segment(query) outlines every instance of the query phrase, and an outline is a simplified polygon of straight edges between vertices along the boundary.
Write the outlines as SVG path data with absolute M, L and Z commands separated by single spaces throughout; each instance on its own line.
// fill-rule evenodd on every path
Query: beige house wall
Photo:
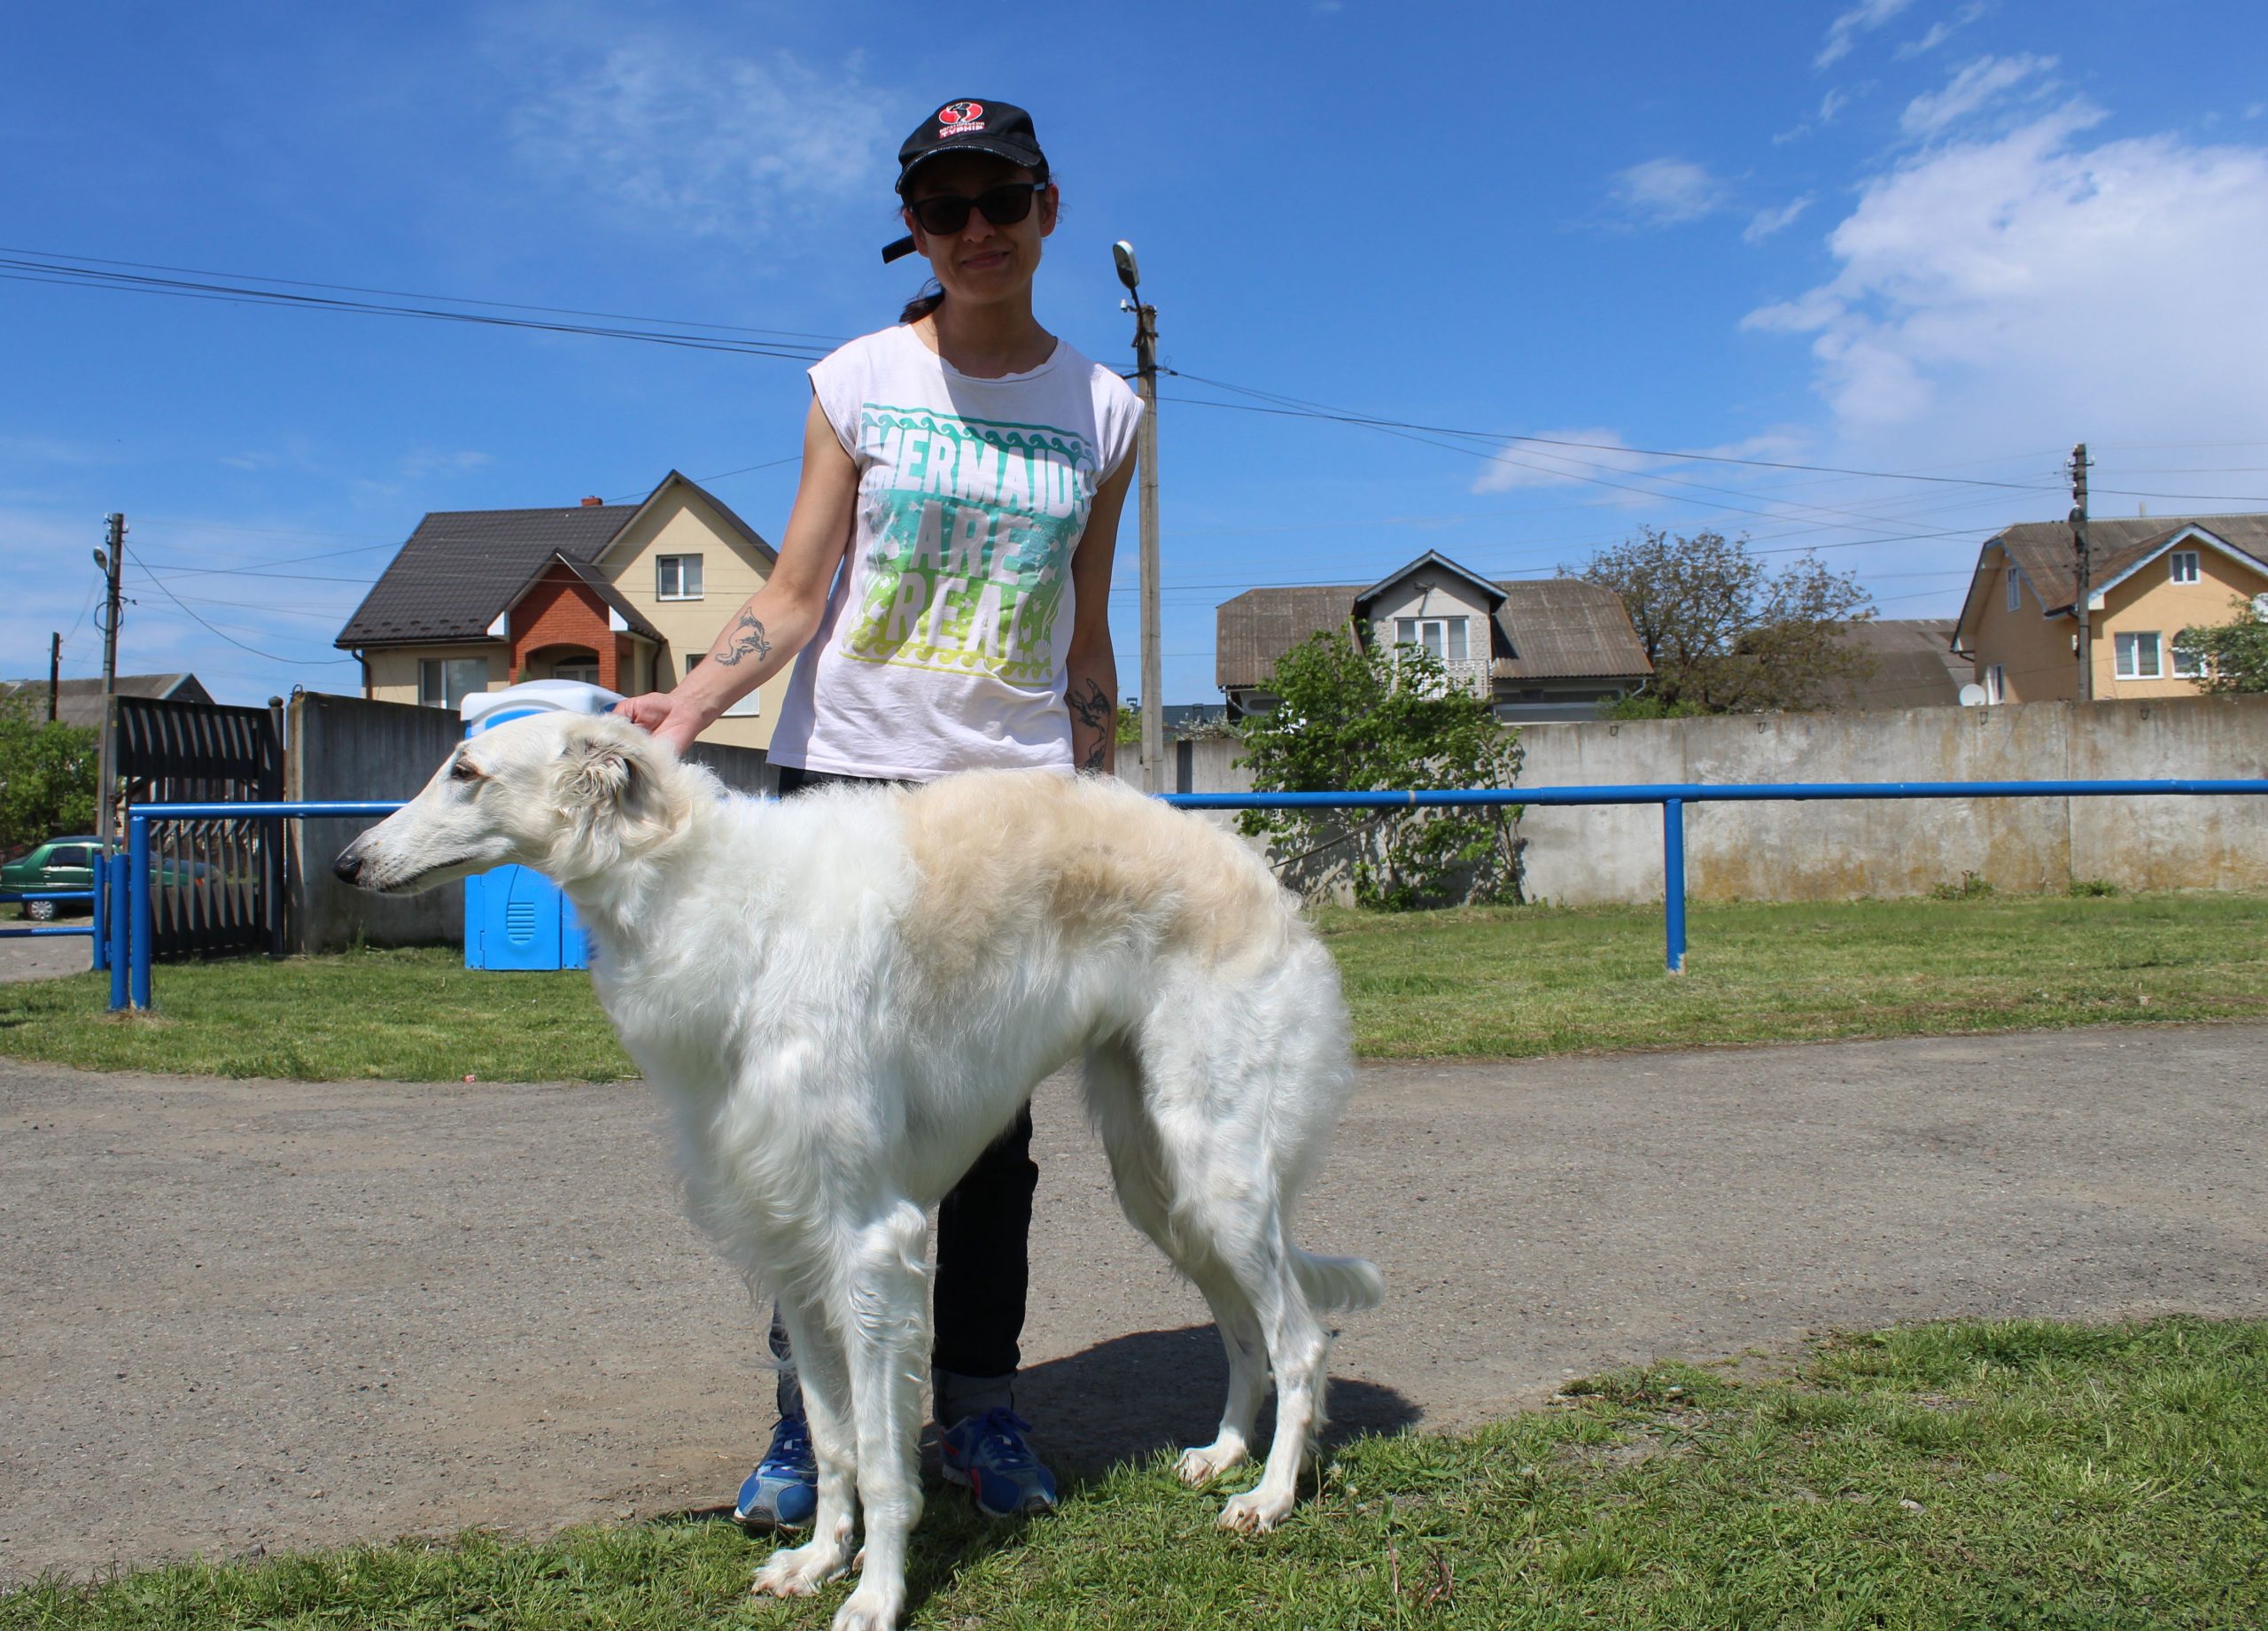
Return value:
M 684 676 L 686 657 L 704 656 L 732 614 L 767 579 L 771 563 L 695 493 L 679 491 L 655 511 L 634 521 L 600 558 L 599 565 L 619 592 L 663 633 L 668 643 L 659 657 L 666 676 L 656 676 L 653 688 L 669 690 Z M 793 664 L 739 705 L 742 711 L 719 720 L 703 734 L 703 740 L 730 746 L 767 749 Z M 662 600 L 658 594 L 658 556 L 689 555 L 702 556 L 703 594 L 697 600 Z
M 2047 617 L 2036 586 L 2026 578 L 2020 584 L 2018 610 L 2007 610 L 2008 579 L 2013 569 L 2002 553 L 1994 551 L 1998 564 L 1979 571 L 1982 607 L 1968 643 L 1974 652 L 1977 683 L 1989 688 L 1988 672 L 1996 664 L 2003 669 L 2004 688 L 2000 702 L 2017 703 L 2075 699 L 2077 690 L 2077 657 L 2071 642 L 2076 626 L 2069 617 Z
M 431 659 L 454 660 L 481 658 L 488 664 L 488 683 L 483 689 L 501 689 L 508 682 L 509 652 L 501 641 L 483 644 L 444 645 L 377 649 L 368 652 L 369 679 L 367 695 L 370 700 L 412 704 L 419 703 L 419 662 Z
M 2098 598 L 2103 602 L 2093 617 L 2094 690 L 2098 700 L 2137 700 L 2199 695 L 2194 680 L 2171 678 L 2173 639 L 2185 627 L 2227 623 L 2239 614 L 2233 602 L 2268 591 L 2268 577 L 2247 568 L 2207 544 L 2183 544 L 2143 563 L 2133 574 Z M 2117 633 L 2155 632 L 2160 635 L 2162 679 L 2155 680 L 2118 680 L 2116 670 Z M 2199 555 L 2200 580 L 2181 585 L 2171 581 L 2171 555 L 2192 548 Z
M 1464 617 L 1466 621 L 1467 659 L 1463 663 L 1444 663 L 1453 680 L 1462 680 L 1482 695 L 1491 691 L 1492 623 L 1490 611 L 1474 594 L 1470 585 L 1456 576 L 1426 566 L 1384 591 L 1369 606 L 1369 620 L 1378 642 L 1390 646 L 1395 638 L 1395 618 L 1418 617 L 1445 620 Z

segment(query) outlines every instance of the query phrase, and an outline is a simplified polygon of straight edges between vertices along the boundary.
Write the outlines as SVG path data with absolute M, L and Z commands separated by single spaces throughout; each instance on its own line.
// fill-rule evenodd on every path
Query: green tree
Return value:
M 2176 648 L 2191 655 L 2190 666 L 2200 674 L 2199 686 L 2203 692 L 2224 695 L 2268 693 L 2268 609 L 2262 601 L 2239 597 L 2232 602 L 2233 618 L 2225 624 L 2184 628 L 2176 637 Z
M 1450 685 L 1440 662 L 1419 649 L 1364 649 L 1341 631 L 1320 632 L 1278 660 L 1270 687 L 1281 699 L 1273 710 L 1237 727 L 1243 757 L 1258 791 L 1427 790 L 1510 787 L 1522 761 L 1517 732 L 1496 722 L 1487 700 Z M 1513 807 L 1363 812 L 1322 810 L 1247 811 L 1239 817 L 1240 832 L 1268 838 L 1284 869 L 1310 862 L 1298 876 L 1316 877 L 1345 857 L 1358 904 L 1398 911 L 1460 900 L 1510 901 L 1518 898 Z
M 0 848 L 11 852 L 57 835 L 89 832 L 93 829 L 97 775 L 97 734 L 92 730 L 49 721 L 23 696 L 0 699 Z
M 1656 672 L 1642 703 L 1619 717 L 1677 717 L 1682 714 L 1806 710 L 1823 706 L 1836 691 L 1871 672 L 1872 658 L 1843 639 L 1841 624 L 1872 617 L 1871 598 L 1853 577 L 1836 574 L 1808 554 L 1775 574 L 1748 552 L 1745 540 L 1730 540 L 1712 531 L 1684 537 L 1646 527 L 1639 537 L 1599 555 L 1576 576 L 1612 589 L 1620 598 Z

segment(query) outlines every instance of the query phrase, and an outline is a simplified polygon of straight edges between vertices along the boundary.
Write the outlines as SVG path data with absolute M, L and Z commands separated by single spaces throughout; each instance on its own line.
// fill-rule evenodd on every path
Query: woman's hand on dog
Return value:
M 671 693 L 651 692 L 618 702 L 610 711 L 645 730 L 680 756 L 686 753 L 707 722 L 695 707 L 685 705 L 687 699 Z

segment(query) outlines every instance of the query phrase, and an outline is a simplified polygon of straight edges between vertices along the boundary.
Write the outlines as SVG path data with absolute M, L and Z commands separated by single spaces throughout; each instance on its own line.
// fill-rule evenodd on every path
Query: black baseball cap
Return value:
M 922 121 L 900 146 L 897 191 L 903 197 L 914 171 L 925 161 L 945 153 L 969 151 L 988 153 L 1031 170 L 1042 183 L 1048 180 L 1048 163 L 1036 136 L 1030 115 L 1021 108 L 999 101 L 964 98 L 948 102 Z M 882 252 L 886 265 L 914 252 L 915 243 L 910 236 L 896 240 Z

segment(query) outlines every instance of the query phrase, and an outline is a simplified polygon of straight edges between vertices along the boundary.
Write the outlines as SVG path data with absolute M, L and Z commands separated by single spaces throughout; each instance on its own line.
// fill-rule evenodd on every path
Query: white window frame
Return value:
M 656 599 L 667 602 L 701 601 L 704 598 L 703 581 L 703 555 L 695 553 L 656 555 Z
M 2194 584 L 2202 581 L 2200 552 L 2193 550 L 2183 550 L 2171 552 L 2169 563 L 2170 581 L 2175 584 Z
M 2165 677 L 2164 644 L 2161 631 L 2121 631 L 2114 635 L 2116 678 L 2122 680 L 2157 680 Z M 2147 670 L 2142 667 L 2141 657 L 2146 649 L 2150 662 Z
M 727 707 L 723 718 L 751 718 L 761 717 L 762 691 L 760 687 Z M 684 674 L 689 677 L 704 660 L 705 654 L 687 656 L 684 659 Z
M 2022 606 L 2022 588 L 2023 575 L 2021 568 L 2011 566 L 2007 572 L 2005 609 L 2011 612 L 2019 611 Z
M 2005 664 L 1995 664 L 1988 666 L 1985 672 L 1984 688 L 1988 705 L 2000 705 L 2007 701 Z
M 418 701 L 421 705 L 453 709 L 460 708 L 464 696 L 486 691 L 490 677 L 486 656 L 465 658 L 422 658 L 418 660 Z
M 1395 647 L 1409 646 L 1422 648 L 1445 664 L 1469 661 L 1470 646 L 1470 618 L 1460 617 L 1396 617 L 1395 622 Z M 1435 637 L 1430 640 L 1426 636 L 1430 631 Z
M 2170 672 L 2171 678 L 2194 680 L 2209 677 L 2211 665 L 2210 656 L 2194 647 L 2185 645 L 2177 634 L 2171 646 L 2171 660 Z
M 591 659 L 553 664 L 553 677 L 558 679 L 577 680 L 583 683 L 599 685 L 600 665 L 597 658 L 594 655 Z M 588 672 L 586 680 L 581 673 L 568 673 L 568 669 Z

